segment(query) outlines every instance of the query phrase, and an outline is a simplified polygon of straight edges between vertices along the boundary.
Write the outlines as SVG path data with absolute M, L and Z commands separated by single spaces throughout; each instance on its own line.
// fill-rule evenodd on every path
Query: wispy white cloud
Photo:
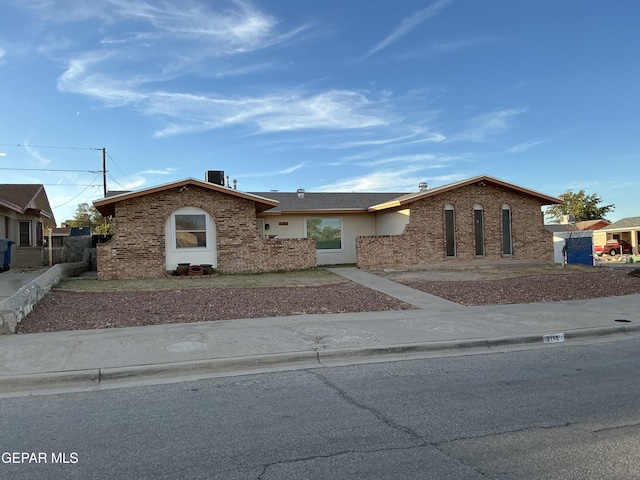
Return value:
M 449 139 L 451 141 L 465 141 L 480 142 L 485 141 L 488 137 L 506 132 L 512 128 L 511 122 L 512 118 L 527 111 L 525 108 L 515 108 L 513 109 L 504 109 L 486 113 L 476 116 L 469 121 L 467 127 L 460 133 L 456 135 L 452 135 Z
M 6 157 L 7 155 L 7 153 L 5 152 L 0 152 L 0 157 Z
M 446 54 L 477 47 L 498 42 L 499 37 L 481 36 L 471 38 L 439 43 L 432 45 L 431 51 L 435 53 Z
M 422 46 L 417 48 L 394 56 L 398 61 L 412 61 L 417 59 L 421 60 L 438 56 L 454 54 L 459 52 L 476 48 L 500 42 L 502 38 L 495 36 L 477 36 L 474 37 L 436 43 L 430 45 Z
M 112 26 L 126 26 L 126 32 L 119 37 L 111 35 L 100 42 L 105 46 L 132 45 L 154 46 L 163 45 L 172 45 L 185 42 L 196 42 L 197 48 L 193 50 L 213 55 L 227 55 L 250 52 L 287 42 L 308 28 L 305 24 L 282 33 L 277 30 L 279 23 L 275 17 L 265 13 L 246 1 L 232 0 L 214 9 L 208 2 L 192 0 L 176 3 L 121 0 L 106 0 L 98 2 L 87 2 L 83 0 L 68 0 L 62 9 L 56 1 L 27 0 L 19 5 L 39 15 L 43 22 L 70 23 L 94 19 L 103 21 Z
M 399 170 L 395 169 L 393 170 L 381 170 L 372 172 L 365 175 L 343 179 L 335 182 L 318 186 L 314 191 L 327 192 L 365 192 L 388 191 L 410 191 L 417 190 L 417 186 L 425 177 L 415 175 L 415 169 L 407 169 Z
M 270 177 L 290 174 L 303 168 L 306 164 L 306 162 L 301 162 L 285 169 L 277 170 L 273 170 L 261 172 L 254 172 L 246 174 L 237 175 L 238 178 L 264 177 Z
M 111 106 L 119 106 L 141 101 L 145 98 L 144 94 L 136 92 L 132 89 L 142 81 L 138 79 L 118 80 L 112 78 L 102 73 L 96 68 L 113 54 L 92 52 L 71 60 L 67 69 L 58 79 L 57 86 L 60 91 L 81 94 L 100 100 Z
M 173 173 L 178 169 L 174 168 L 164 168 L 166 169 L 156 170 L 146 170 L 139 173 L 144 174 L 151 174 L 164 175 L 168 175 Z
M 323 148 L 340 149 L 346 149 L 366 147 L 373 147 L 389 145 L 405 145 L 411 143 L 438 143 L 443 141 L 447 138 L 443 134 L 437 133 L 425 132 L 417 128 L 414 132 L 406 135 L 394 136 L 386 138 L 382 138 L 366 139 L 351 141 L 337 143 L 329 146 L 325 145 L 320 146 Z
M 456 161 L 463 160 L 465 156 L 456 156 L 445 154 L 417 154 L 413 155 L 402 155 L 379 159 L 361 166 L 373 168 L 365 174 L 343 179 L 338 181 L 321 185 L 314 190 L 321 191 L 404 191 L 409 192 L 418 190 L 418 184 L 425 181 L 431 186 L 439 185 L 460 180 L 469 176 L 469 172 L 464 172 L 433 174 L 437 172 L 441 172 L 446 168 L 451 168 Z
M 405 166 L 405 168 L 410 165 L 419 167 L 420 168 L 440 168 L 451 160 L 451 157 L 445 157 L 441 155 L 433 154 L 410 154 L 406 155 L 402 155 L 387 157 L 375 160 L 371 160 L 361 164 L 361 166 L 376 166 L 388 164 L 396 164 L 400 166 Z
M 6 54 L 6 50 L 2 47 L 0 45 L 0 59 L 2 59 Z
M 145 98 L 145 109 L 148 114 L 171 116 L 176 120 L 169 126 L 156 132 L 158 137 L 197 132 L 232 126 L 242 125 L 251 127 L 259 133 L 267 133 L 315 129 L 328 130 L 363 129 L 386 125 L 390 121 L 382 111 L 376 112 L 375 104 L 359 92 L 338 90 L 308 95 L 301 93 L 278 93 L 261 97 L 226 98 L 200 95 L 163 93 L 157 92 Z
M 524 142 L 517 145 L 511 147 L 506 150 L 507 153 L 520 153 L 525 151 L 535 146 L 546 142 L 543 140 L 531 140 L 533 141 Z
M 434 4 L 422 9 L 403 19 L 398 27 L 390 34 L 371 48 L 363 57 L 364 58 L 368 57 L 396 42 L 403 37 L 407 35 L 421 24 L 439 14 L 441 10 L 445 8 L 453 0 L 440 0 Z
M 28 153 L 39 165 L 43 166 L 49 164 L 51 160 L 43 155 L 37 150 L 33 147 L 29 146 L 27 141 L 23 146 Z

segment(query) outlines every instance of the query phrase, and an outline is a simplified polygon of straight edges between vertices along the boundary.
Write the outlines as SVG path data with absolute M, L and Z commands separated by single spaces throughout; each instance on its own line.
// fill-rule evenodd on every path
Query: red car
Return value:
M 620 253 L 622 248 L 622 253 L 627 254 L 631 254 L 632 248 L 630 244 L 625 241 L 621 240 L 614 240 L 608 240 L 604 246 L 595 246 L 594 251 L 597 255 L 601 255 L 606 253 L 612 256 Z

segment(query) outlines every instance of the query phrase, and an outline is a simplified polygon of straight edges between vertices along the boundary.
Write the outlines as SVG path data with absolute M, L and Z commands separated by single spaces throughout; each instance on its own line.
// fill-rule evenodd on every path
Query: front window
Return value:
M 485 255 L 484 234 L 484 216 L 483 207 L 480 205 L 474 205 L 474 228 L 475 250 L 475 256 L 481 256 Z
M 205 214 L 174 214 L 176 249 L 191 248 L 207 248 L 207 219 Z
M 31 221 L 19 221 L 19 241 L 20 246 L 31 246 Z
M 512 236 L 511 232 L 512 228 L 511 215 L 510 205 L 503 205 L 502 210 L 502 253 L 505 255 L 512 255 Z
M 316 246 L 317 250 L 334 251 L 342 250 L 342 221 L 338 218 L 310 218 L 306 220 L 306 238 L 313 238 L 316 242 Z
M 446 204 L 444 212 L 445 216 L 445 233 L 446 257 L 452 257 L 456 255 L 455 222 L 455 213 L 454 206 L 450 204 Z
M 37 246 L 41 247 L 44 246 L 44 241 L 43 226 L 42 222 L 37 221 L 36 226 L 36 238 Z

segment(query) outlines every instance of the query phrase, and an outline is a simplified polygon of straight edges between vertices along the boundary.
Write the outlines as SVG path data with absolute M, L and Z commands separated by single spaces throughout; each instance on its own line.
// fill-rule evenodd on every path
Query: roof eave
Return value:
M 419 200 L 451 191 L 460 188 L 474 184 L 480 184 L 485 181 L 508 189 L 513 190 L 537 199 L 542 202 L 542 205 L 563 204 L 562 200 L 558 198 L 550 196 L 503 181 L 487 175 L 480 175 L 466 180 L 430 189 L 400 198 L 392 201 L 370 207 L 368 211 L 377 211 L 404 206 Z
M 232 195 L 241 198 L 251 201 L 255 203 L 256 211 L 263 211 L 279 206 L 278 201 L 250 194 L 247 194 L 230 188 L 190 178 L 179 181 L 169 183 L 132 192 L 128 192 L 93 201 L 94 207 L 105 217 L 114 215 L 115 211 L 115 204 L 121 201 L 152 194 L 171 189 L 190 185 L 194 185 L 211 190 Z

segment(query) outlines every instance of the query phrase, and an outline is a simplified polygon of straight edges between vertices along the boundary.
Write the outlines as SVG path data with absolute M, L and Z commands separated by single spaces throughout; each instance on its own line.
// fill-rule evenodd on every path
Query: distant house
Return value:
M 413 266 L 444 261 L 513 259 L 553 261 L 553 237 L 544 227 L 541 206 L 560 203 L 562 200 L 483 175 L 451 184 L 429 189 L 424 185 L 415 193 L 356 193 L 262 192 L 245 193 L 218 183 L 189 179 L 132 192 L 123 192 L 93 202 L 103 216 L 113 217 L 114 234 L 110 241 L 97 246 L 98 278 L 142 278 L 162 276 L 176 269 L 177 263 L 210 264 L 222 273 L 260 272 L 314 267 L 318 265 L 356 263 L 360 268 L 371 269 Z
M 46 264 L 45 247 L 45 237 L 48 233 L 48 229 L 56 226 L 53 213 L 43 185 L 37 184 L 0 184 L 0 237 L 8 238 L 16 242 L 12 249 L 11 262 L 11 267 L 39 267 Z
M 580 230 L 599 230 L 608 226 L 611 224 L 609 221 L 602 219 L 596 219 L 598 220 L 594 220 L 580 221 L 575 223 L 576 227 Z
M 640 217 L 627 217 L 610 224 L 594 233 L 594 244 L 599 245 L 603 245 L 609 240 L 617 239 L 625 241 L 631 244 L 633 254 L 640 254 Z

